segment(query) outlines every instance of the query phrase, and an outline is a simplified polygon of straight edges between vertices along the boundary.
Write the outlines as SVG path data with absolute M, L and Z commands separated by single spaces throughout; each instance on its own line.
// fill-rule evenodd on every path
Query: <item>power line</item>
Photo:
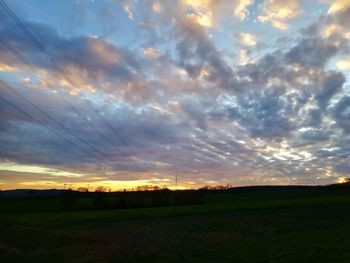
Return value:
M 1 5 L 7 12 L 11 17 L 17 24 L 25 33 L 29 38 L 44 54 L 48 59 L 61 74 L 67 79 L 70 84 L 74 86 L 78 91 L 80 89 L 79 88 L 77 84 L 72 80 L 66 72 L 55 60 L 48 52 L 45 48 L 40 42 L 31 32 L 26 26 L 17 16 L 13 11 L 6 3 L 4 0 L 0 0 Z M 135 151 L 134 151 L 128 143 L 124 140 L 108 121 L 104 118 L 97 108 L 95 107 L 91 104 L 91 105 L 84 100 L 83 100 L 87 105 L 92 107 L 95 113 L 102 121 L 112 132 L 129 150 L 132 154 L 136 155 Z
M 6 99 L 1 95 L 0 94 L 0 99 L 20 112 L 28 118 L 33 121 L 37 123 L 41 126 L 49 130 L 51 133 L 64 140 L 68 143 L 72 145 L 82 151 L 86 154 L 96 159 L 105 163 L 105 161 L 97 156 L 88 151 L 77 144 L 76 143 L 57 132 L 52 128 L 41 121 L 37 119 L 30 114 L 23 110 L 15 104 Z M 119 164 L 116 166 L 118 166 L 124 170 L 129 171 Z
M 0 42 L 14 55 L 31 71 L 35 74 L 41 75 L 40 74 L 40 73 L 36 71 L 36 70 L 23 56 L 4 39 L 0 36 Z M 40 108 L 36 105 L 27 99 L 22 95 L 13 89 L 10 88 L 10 87 L 6 87 L 9 89 L 18 96 L 20 97 L 47 117 L 52 120 L 57 124 L 63 129 L 67 131 L 75 137 L 79 137 L 70 130 L 59 123 L 51 116 L 50 116 L 46 113 Z M 92 128 L 98 132 L 98 134 L 110 144 L 111 143 L 106 136 L 102 133 L 91 123 L 87 120 L 84 120 L 89 123 Z M 63 100 L 68 106 L 72 106 L 73 110 L 75 109 L 75 112 L 79 111 L 73 107 L 64 97 L 59 91 L 59 94 Z M 90 144 L 85 141 L 83 143 L 88 145 L 89 147 L 94 149 L 94 151 L 98 151 L 101 155 L 105 155 L 104 154 L 100 152 L 94 147 Z M 129 159 L 130 163 L 131 162 L 133 161 L 118 148 L 116 148 L 121 155 L 124 156 Z M 79 138 L 80 142 L 84 139 Z
M 101 155 L 101 156 L 106 157 L 104 153 L 100 151 L 88 142 L 83 139 L 72 130 L 66 127 L 59 122 L 53 117 L 49 114 L 44 111 L 38 106 L 26 98 L 10 86 L 4 85 L 5 89 L 6 88 L 19 97 L 30 105 L 46 117 L 52 121 L 63 130 L 67 132 L 75 138 L 80 142 L 86 146 L 90 147 L 93 151 L 94 152 Z M 119 166 L 123 169 L 129 171 L 131 170 L 129 170 L 120 165 Z
M 0 36 L 0 42 L 13 54 L 31 71 L 35 74 L 39 75 L 40 77 L 40 74 L 23 56 L 4 39 Z M 110 145 L 111 141 L 101 132 L 100 132 L 98 128 L 83 116 L 82 116 L 84 121 L 87 123 Z M 67 100 L 66 100 L 59 89 L 55 89 L 57 90 L 59 95 L 64 102 L 65 103 L 78 115 L 82 115 L 78 109 L 72 104 Z M 118 152 L 122 155 L 124 155 L 124 153 L 120 151 L 121 150 L 117 148 Z
M 21 99 L 25 101 L 46 117 L 52 121 L 62 129 L 70 134 L 77 139 L 83 144 L 89 147 L 95 152 L 99 154 L 104 157 L 106 157 L 105 154 L 100 151 L 88 142 L 87 141 L 83 139 L 73 131 L 62 124 L 49 114 L 47 113 L 40 107 L 26 98 L 14 89 L 12 87 L 5 85 L 4 87 L 11 91 L 13 93 L 20 97 Z M 6 40 L 4 40 L 0 35 L 0 42 L 7 48 L 23 63 L 30 69 L 34 70 L 34 74 L 35 73 L 35 69 L 14 49 L 10 46 Z M 118 166 L 125 170 L 130 171 L 130 170 L 126 168 L 121 165 Z
M 33 121 L 37 123 L 41 126 L 47 129 L 52 133 L 58 137 L 62 138 L 64 140 L 68 143 L 74 146 L 82 151 L 88 155 L 91 156 L 95 158 L 98 158 L 89 152 L 84 149 L 77 144 L 58 133 L 53 129 L 41 121 L 37 119 L 30 114 L 23 110 L 15 104 L 11 102 L 6 99 L 1 95 L 0 94 L 0 99 L 20 112 L 28 118 Z

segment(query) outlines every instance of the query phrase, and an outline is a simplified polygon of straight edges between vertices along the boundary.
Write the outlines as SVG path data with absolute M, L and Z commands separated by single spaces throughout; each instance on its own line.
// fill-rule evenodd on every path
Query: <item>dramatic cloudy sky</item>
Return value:
M 65 182 L 75 187 L 104 185 L 116 189 L 148 184 L 174 186 L 174 175 L 178 174 L 180 187 L 195 187 L 224 184 L 243 185 L 268 184 L 328 184 L 350 175 L 350 0 L 168 0 L 119 0 L 90 1 L 84 0 L 36 1 L 10 0 L 6 4 L 24 24 L 25 28 L 0 5 L 0 188 L 63 188 Z M 26 29 L 32 33 L 31 39 L 26 34 Z

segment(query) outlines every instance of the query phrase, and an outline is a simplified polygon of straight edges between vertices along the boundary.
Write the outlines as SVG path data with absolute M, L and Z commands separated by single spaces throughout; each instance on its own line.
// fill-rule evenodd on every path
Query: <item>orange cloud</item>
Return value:
M 157 58 L 161 55 L 159 51 L 153 48 L 144 48 L 142 49 L 144 56 L 151 58 Z
M 240 20 L 244 20 L 249 13 L 248 11 L 248 7 L 253 4 L 254 0 L 237 0 L 233 1 L 211 0 L 183 0 L 182 5 L 186 8 L 191 8 L 194 12 L 187 15 L 194 18 L 197 23 L 204 27 L 214 27 L 217 22 L 217 18 L 221 18 L 224 16 L 233 16 Z
M 334 13 L 340 12 L 344 10 L 349 7 L 350 7 L 350 1 L 348 0 L 327 0 L 327 2 L 331 3 L 331 5 L 328 11 L 329 14 Z
M 343 60 L 339 60 L 336 64 L 337 68 L 341 70 L 350 70 L 350 59 L 341 59 Z
M 258 16 L 258 21 L 265 23 L 270 22 L 273 27 L 283 30 L 289 29 L 288 23 L 287 25 L 286 20 L 292 19 L 298 16 L 303 12 L 299 2 L 299 0 L 292 0 L 288 1 L 280 0 L 265 0 L 262 6 L 262 11 L 263 15 Z
M 2 63 L 0 63 L 0 72 L 11 72 L 16 70 L 17 69 L 9 65 Z
M 255 46 L 257 43 L 257 37 L 255 35 L 248 33 L 241 32 L 240 34 L 239 32 L 239 42 L 244 45 L 249 46 Z

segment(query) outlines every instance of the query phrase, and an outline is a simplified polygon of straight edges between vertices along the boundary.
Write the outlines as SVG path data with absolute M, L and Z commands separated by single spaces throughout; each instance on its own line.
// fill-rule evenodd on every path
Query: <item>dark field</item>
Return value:
M 162 195 L 150 197 L 151 193 L 121 194 L 105 194 L 96 201 L 96 196 L 88 195 L 61 196 L 52 198 L 10 199 L 0 200 L 1 209 L 0 216 L 0 262 L 299 262 L 350 262 L 350 190 L 346 187 L 315 187 L 313 188 L 254 188 L 242 190 L 177 192 L 166 193 L 162 204 Z M 193 202 L 186 200 L 189 197 Z

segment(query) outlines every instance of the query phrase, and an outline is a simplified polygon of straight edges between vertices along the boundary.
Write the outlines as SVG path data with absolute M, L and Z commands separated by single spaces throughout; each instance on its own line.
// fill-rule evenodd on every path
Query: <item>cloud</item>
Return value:
M 344 76 L 341 72 L 328 72 L 328 73 L 324 78 L 321 85 L 322 85 L 321 90 L 317 95 L 316 93 L 316 98 L 319 103 L 321 108 L 323 108 L 327 106 L 330 100 L 336 93 L 340 91 L 342 87 L 346 80 Z
M 248 55 L 252 52 L 250 50 L 243 48 L 241 49 L 240 49 L 236 57 L 237 57 L 237 63 L 240 65 L 250 64 L 254 64 L 255 62 L 255 60 Z
M 311 37 L 303 38 L 300 43 L 296 46 L 291 49 L 285 56 L 288 63 L 297 63 L 304 66 L 318 67 L 324 67 L 329 60 L 337 54 L 338 47 L 326 40 L 316 37 L 317 38 Z
M 178 57 L 178 63 L 180 67 L 184 68 L 189 75 L 193 78 L 198 78 L 202 70 L 206 70 L 206 76 L 205 78 L 208 82 L 215 83 L 220 87 L 230 89 L 235 88 L 235 81 L 234 74 L 231 68 L 222 57 L 220 53 L 213 44 L 202 28 L 188 19 L 179 20 L 177 25 L 178 33 L 176 37 L 177 42 L 176 45 L 176 50 Z
M 325 0 L 331 4 L 331 5 L 328 11 L 329 14 L 341 12 L 349 7 L 350 7 L 350 2 L 347 0 Z
M 286 24 L 286 20 L 290 20 L 300 15 L 304 12 L 303 11 L 300 5 L 299 0 L 292 0 L 287 2 L 283 0 L 265 0 L 261 7 L 262 15 L 258 16 L 258 21 L 265 23 L 270 22 L 273 27 L 283 30 L 285 30 L 289 28 L 288 24 Z
M 26 21 L 25 23 L 31 31 L 47 50 L 53 59 L 62 67 L 69 77 L 69 81 L 65 75 L 58 74 L 57 70 L 37 47 L 25 36 L 23 31 L 10 20 L 4 20 L 3 24 L 0 28 L 0 32 L 7 40 L 13 46 L 25 57 L 31 56 L 30 62 L 34 65 L 35 70 L 40 73 L 39 77 L 43 86 L 54 88 L 60 86 L 69 89 L 71 94 L 78 94 L 80 91 L 93 92 L 97 89 L 103 89 L 107 87 L 110 82 L 125 84 L 131 82 L 135 85 L 141 82 L 143 72 L 141 69 L 143 61 L 141 57 L 137 57 L 134 52 L 124 48 L 119 47 L 112 43 L 102 38 L 91 36 L 81 36 L 68 38 L 59 34 L 56 30 L 44 24 Z M 25 66 L 2 45 L 0 46 L 1 69 L 8 71 L 16 68 L 27 70 Z
M 305 141 L 309 143 L 313 143 L 323 141 L 327 141 L 329 138 L 329 132 L 319 129 L 308 129 L 302 132 L 301 131 L 300 137 Z
M 104 40 L 92 37 L 82 37 L 76 39 L 59 41 L 53 53 L 57 56 L 58 61 L 64 66 L 69 66 L 71 65 L 87 71 L 89 75 L 92 79 L 98 77 L 99 74 L 103 74 L 110 77 L 115 77 L 126 80 L 132 79 L 135 71 L 140 69 L 139 62 L 130 51 L 116 47 L 115 45 L 111 44 Z
M 161 56 L 159 55 L 161 55 L 159 51 L 153 48 L 143 48 L 143 50 L 142 50 L 144 55 L 147 57 L 152 58 L 157 58 Z
M 344 96 L 336 105 L 333 111 L 333 114 L 338 125 L 347 133 L 349 133 L 350 131 L 350 97 L 348 96 Z
M 0 64 L 0 72 L 11 72 L 16 70 L 16 68 L 5 64 Z
M 254 46 L 256 45 L 258 40 L 256 36 L 252 34 L 248 33 L 247 33 L 242 32 L 238 34 L 238 41 L 243 45 L 250 46 Z
M 249 15 L 248 8 L 250 6 L 254 3 L 254 0 L 240 0 L 237 5 L 234 9 L 234 15 L 241 20 L 245 20 L 245 18 Z
M 153 1 L 152 7 L 153 11 L 157 12 L 155 13 L 160 13 L 162 9 L 162 7 L 161 2 L 157 1 L 155 1 L 154 3 Z
M 91 114 L 81 101 L 75 99 L 75 105 L 84 116 L 75 116 L 66 104 L 60 104 L 56 97 L 46 90 L 24 90 L 13 86 L 12 89 L 16 89 L 22 93 L 26 93 L 27 99 L 34 102 L 42 109 L 69 129 L 105 154 L 106 156 L 96 156 L 105 158 L 106 162 L 101 163 L 100 159 L 96 159 L 58 137 L 31 119 L 26 118 L 22 113 L 1 101 L 0 107 L 2 111 L 1 125 L 2 129 L 0 157 L 13 162 L 52 165 L 64 165 L 68 167 L 72 165 L 94 165 L 98 167 L 106 165 L 119 170 L 121 165 L 134 169 L 140 169 L 137 164 L 130 165 L 125 157 L 131 154 L 129 149 L 105 126 L 101 126 L 98 119 L 92 118 L 93 125 L 88 125 L 82 120 Z M 151 113 L 145 113 L 140 116 L 133 114 L 130 110 L 119 108 L 119 113 L 122 118 L 115 119 L 115 111 L 108 111 L 100 109 L 104 114 L 109 123 L 119 131 L 120 136 L 126 140 L 132 147 L 137 144 L 138 152 L 142 150 L 143 145 L 174 142 L 181 133 L 180 125 L 166 121 L 162 115 Z M 7 98 L 42 123 L 76 144 L 81 145 L 80 141 L 68 134 L 58 126 L 19 98 L 10 93 L 3 94 L 6 83 L 2 82 L 2 96 Z M 80 146 L 89 151 L 93 150 L 84 144 Z M 115 164 L 111 164 L 107 156 L 115 160 Z M 96 132 L 97 124 L 100 131 Z M 130 140 L 134 135 L 136 139 Z M 46 142 L 42 145 L 39 141 Z M 113 140 L 113 146 L 109 142 Z M 18 144 L 18 148 L 12 146 Z M 108 142 L 105 138 L 109 138 Z
M 303 126 L 308 127 L 318 127 L 320 124 L 322 120 L 323 109 L 322 111 L 319 107 L 315 108 L 311 108 L 306 111 L 306 115 L 305 122 L 303 125 Z
M 324 18 L 323 25 L 324 23 L 321 33 L 324 37 L 331 39 L 336 43 L 341 41 L 342 40 L 346 42 L 348 42 L 350 38 L 350 23 L 348 18 L 350 14 L 350 3 L 343 7 L 345 8 L 340 9 L 336 12 L 332 12 L 327 16 Z
M 336 62 L 336 64 L 337 68 L 341 70 L 350 70 L 350 59 L 342 59 Z
M 135 5 L 136 5 L 138 1 L 136 0 L 121 0 L 120 3 L 121 1 L 120 5 L 121 4 L 124 10 L 127 14 L 129 19 L 133 20 L 134 18 L 134 13 Z
M 192 11 L 186 15 L 189 17 L 192 17 L 198 24 L 204 27 L 212 28 L 217 26 L 218 22 L 225 17 L 234 17 L 240 20 L 245 20 L 249 14 L 248 7 L 253 4 L 254 0 L 235 0 L 231 1 L 219 0 L 182 0 L 181 3 L 185 9 L 190 8 Z
M 229 115 L 232 120 L 236 121 L 250 133 L 254 137 L 262 137 L 266 138 L 281 137 L 287 136 L 292 129 L 293 124 L 289 121 L 287 109 L 288 106 L 282 98 L 282 90 L 276 89 L 271 89 L 262 91 L 251 93 L 246 96 L 240 98 L 239 104 L 235 107 L 229 109 Z

